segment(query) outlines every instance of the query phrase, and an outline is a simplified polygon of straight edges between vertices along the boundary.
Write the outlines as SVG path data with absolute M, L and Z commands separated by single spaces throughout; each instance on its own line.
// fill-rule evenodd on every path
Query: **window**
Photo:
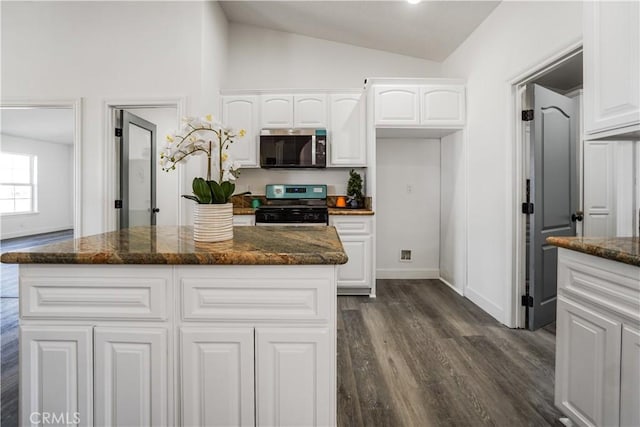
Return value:
M 36 211 L 35 190 L 37 157 L 32 155 L 4 153 L 0 153 L 0 214 L 13 213 L 27 213 Z

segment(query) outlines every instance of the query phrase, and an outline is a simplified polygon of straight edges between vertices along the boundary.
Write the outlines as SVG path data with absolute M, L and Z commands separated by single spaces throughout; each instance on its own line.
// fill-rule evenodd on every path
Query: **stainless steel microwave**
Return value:
M 327 143 L 327 134 L 326 129 L 262 129 L 260 136 L 260 166 L 264 168 L 326 168 Z

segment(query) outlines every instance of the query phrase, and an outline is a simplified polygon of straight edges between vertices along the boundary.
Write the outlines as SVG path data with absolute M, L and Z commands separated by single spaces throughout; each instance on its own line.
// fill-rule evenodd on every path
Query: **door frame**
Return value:
M 115 143 L 115 135 L 113 131 L 115 127 L 114 116 L 114 110 L 126 110 L 140 108 L 175 108 L 177 113 L 176 119 L 178 124 L 185 115 L 186 103 L 186 97 L 171 98 L 111 99 L 103 101 L 104 133 L 103 155 L 105 175 L 104 188 L 105 199 L 103 208 L 104 214 L 103 231 L 112 231 L 117 229 L 117 213 L 112 204 L 117 197 L 119 190 L 116 185 L 118 170 L 115 150 L 112 149 Z M 177 166 L 179 188 L 182 190 L 186 177 L 185 167 Z M 180 197 L 176 197 L 178 217 L 178 224 L 182 224 L 186 215 L 183 211 Z
M 22 98 L 12 98 L 0 100 L 0 109 L 26 109 L 43 108 L 54 109 L 61 108 L 73 110 L 74 123 L 73 142 L 73 186 L 72 190 L 73 202 L 73 234 L 74 238 L 83 236 L 82 225 L 82 105 L 82 98 L 64 99 L 44 99 Z
M 523 106 L 522 100 L 526 86 L 542 75 L 552 70 L 571 58 L 583 51 L 583 42 L 581 40 L 572 44 L 521 73 L 509 81 L 510 89 L 510 132 L 514 143 L 512 147 L 511 180 L 507 182 L 506 193 L 511 195 L 511 201 L 508 205 L 507 217 L 512 219 L 512 226 L 508 233 L 508 249 L 511 266 L 511 274 L 509 278 L 511 284 L 511 292 L 506 293 L 507 300 L 505 304 L 507 316 L 506 323 L 508 327 L 525 328 L 525 310 L 521 303 L 521 295 L 525 294 L 526 260 L 526 222 L 525 215 L 521 213 L 521 205 L 525 197 L 526 167 L 525 163 L 528 158 L 525 148 L 525 130 L 522 124 L 521 113 Z M 578 181 L 578 193 L 582 192 L 583 182 Z

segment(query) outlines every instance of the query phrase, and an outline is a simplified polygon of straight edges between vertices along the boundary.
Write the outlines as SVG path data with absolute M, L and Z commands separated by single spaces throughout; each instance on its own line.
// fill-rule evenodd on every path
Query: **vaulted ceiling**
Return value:
M 414 5 L 402 0 L 390 1 L 220 1 L 221 5 L 229 21 L 344 43 L 406 55 L 440 62 L 453 52 L 498 5 L 500 1 L 424 1 Z

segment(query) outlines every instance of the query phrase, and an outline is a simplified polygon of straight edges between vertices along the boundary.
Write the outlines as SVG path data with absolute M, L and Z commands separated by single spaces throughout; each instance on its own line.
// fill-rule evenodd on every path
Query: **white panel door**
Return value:
M 622 332 L 622 357 L 621 361 L 620 426 L 640 426 L 640 330 L 624 324 Z
M 223 96 L 222 101 L 223 121 L 225 125 L 230 127 L 237 131 L 243 129 L 247 132 L 243 138 L 238 137 L 229 147 L 230 154 L 234 160 L 239 162 L 244 167 L 259 167 L 258 152 L 259 133 L 258 114 L 258 96 L 247 95 L 249 96 Z
M 558 302 L 558 310 L 556 344 L 556 377 L 555 404 L 580 425 L 595 426 L 618 426 L 620 405 L 620 367 L 621 345 L 621 324 L 617 321 L 610 319 L 575 302 L 560 296 Z
M 601 141 L 585 141 L 584 146 L 584 207 L 585 211 L 583 236 L 587 237 L 594 236 L 613 236 L 616 229 L 614 199 L 615 190 L 614 151 L 615 142 Z
M 294 111 L 293 95 L 261 95 L 260 122 L 260 128 L 294 128 L 294 123 L 293 119 Z
M 361 99 L 361 94 L 355 94 L 334 94 L 330 95 L 330 166 L 366 166 L 367 161 L 366 156 L 365 117 L 365 104 Z
M 465 120 L 465 87 L 461 85 L 428 85 L 420 87 L 421 113 L 421 124 L 432 126 L 464 126 Z
M 180 364 L 182 425 L 189 426 L 255 426 L 254 405 L 254 328 L 228 328 L 224 329 L 206 328 L 182 328 L 180 334 L 181 360 Z
M 343 247 L 349 259 L 347 263 L 339 266 L 337 274 L 338 287 L 371 287 L 371 269 L 372 239 L 370 235 L 363 236 L 361 235 L 340 235 Z
M 584 85 L 585 131 L 590 134 L 640 123 L 640 1 L 617 2 L 594 1 L 584 3 Z
M 94 336 L 95 350 L 95 419 L 98 426 L 147 426 L 168 425 L 168 399 L 167 330 L 162 328 L 118 328 L 96 327 Z
M 419 92 L 419 87 L 400 87 L 376 86 L 374 90 L 375 100 L 375 125 L 417 125 L 420 123 Z
M 294 95 L 294 128 L 327 128 L 327 96 L 324 94 L 307 94 L 303 95 Z
M 256 328 L 256 401 L 257 426 L 320 426 L 335 425 L 335 359 L 332 349 L 332 335 L 328 328 Z M 330 412 L 325 408 L 333 408 Z
M 93 377 L 92 326 L 20 326 L 20 413 L 21 425 L 43 425 L 42 415 L 55 416 L 58 421 L 62 416 L 63 422 L 53 424 L 66 425 L 93 426 Z

